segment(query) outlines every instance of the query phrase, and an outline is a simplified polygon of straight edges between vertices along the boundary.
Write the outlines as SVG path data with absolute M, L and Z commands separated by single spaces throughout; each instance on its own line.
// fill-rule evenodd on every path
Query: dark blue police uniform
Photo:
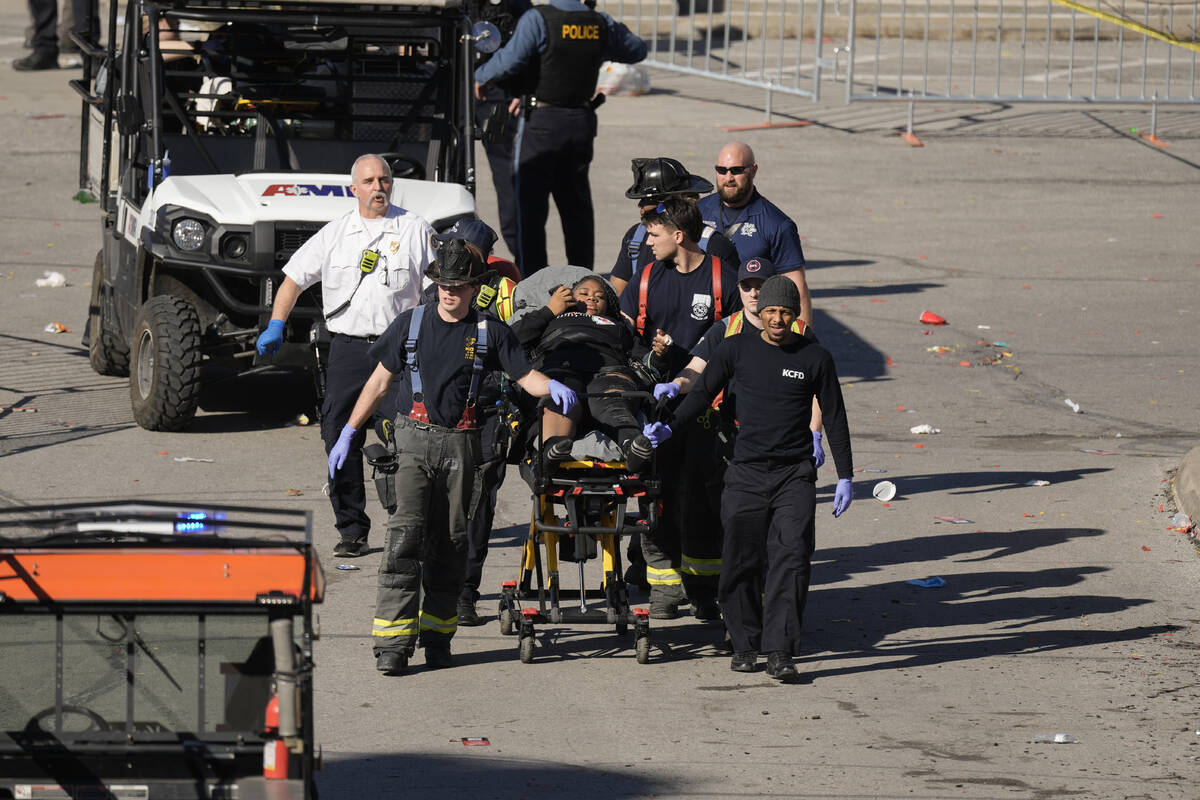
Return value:
M 755 258 L 765 258 L 772 262 L 778 275 L 804 268 L 805 262 L 797 227 L 793 220 L 754 189 L 749 203 L 739 208 L 726 207 L 716 193 L 701 198 L 697 204 L 705 224 L 711 226 L 729 238 L 743 262 Z
M 646 56 L 646 44 L 623 25 L 577 0 L 551 0 L 550 4 L 530 9 L 519 19 L 512 40 L 474 73 L 480 85 L 509 78 L 519 81 L 525 101 L 514 144 L 514 192 L 517 199 L 517 264 L 526 277 L 548 264 L 545 228 L 551 194 L 561 216 L 568 263 L 591 269 L 594 263 L 594 219 L 588 176 L 597 124 L 592 102 L 600 65 L 607 60 L 634 64 Z

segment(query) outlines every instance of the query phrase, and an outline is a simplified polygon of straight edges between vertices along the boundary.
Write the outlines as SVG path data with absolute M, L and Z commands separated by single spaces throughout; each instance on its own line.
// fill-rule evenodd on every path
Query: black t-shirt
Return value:
M 738 434 L 734 451 L 734 461 L 799 461 L 812 458 L 811 413 L 813 395 L 817 397 L 821 408 L 826 436 L 839 478 L 851 478 L 853 471 L 850 437 L 842 395 L 832 356 L 821 346 L 802 336 L 785 345 L 775 347 L 760 336 L 736 335 L 722 340 L 698 381 L 680 405 L 674 416 L 678 420 L 694 419 L 730 382 L 736 382 Z
M 639 276 L 641 267 L 652 262 L 654 258 L 653 251 L 647 242 L 644 227 L 638 222 L 629 228 L 622 239 L 621 247 L 609 278 L 621 279 L 629 283 L 634 273 L 634 266 L 629 257 L 629 247 L 636 231 L 642 227 L 642 236 L 635 259 Z M 702 250 L 721 259 L 723 263 L 731 264 L 736 272 L 740 264 L 739 254 L 730 240 L 724 234 L 706 227 L 709 237 L 699 243 Z
M 439 316 L 436 304 L 425 305 L 419 333 L 416 353 L 424 400 L 431 422 L 440 426 L 454 428 L 462 417 L 473 371 L 479 314 L 473 306 L 462 321 L 450 324 Z M 406 348 L 413 310 L 407 310 L 395 319 L 369 351 L 369 356 L 400 377 L 396 383 L 397 413 L 407 415 L 412 409 L 412 388 Z M 506 324 L 494 319 L 487 319 L 487 352 L 483 363 L 486 370 L 501 369 L 515 381 L 523 377 L 532 369 L 518 341 Z
M 625 319 L 614 320 L 605 316 L 590 316 L 580 311 L 569 310 L 555 317 L 549 307 L 543 307 L 523 316 L 512 328 L 522 345 L 528 348 L 538 369 L 545 371 L 568 370 L 575 373 L 597 373 L 606 369 L 626 367 L 633 351 L 634 341 L 633 331 Z
M 670 376 L 676 374 L 689 360 L 688 353 L 715 319 L 715 304 L 713 300 L 713 257 L 706 255 L 699 267 L 688 273 L 680 273 L 672 262 L 654 261 L 647 291 L 647 309 L 644 327 L 638 338 L 648 348 L 651 344 L 658 328 L 672 336 L 673 344 L 666 353 Z M 727 317 L 740 309 L 741 303 L 737 285 L 737 265 L 721 261 L 721 317 Z M 637 323 L 639 307 L 640 278 L 626 285 L 620 299 L 621 311 Z

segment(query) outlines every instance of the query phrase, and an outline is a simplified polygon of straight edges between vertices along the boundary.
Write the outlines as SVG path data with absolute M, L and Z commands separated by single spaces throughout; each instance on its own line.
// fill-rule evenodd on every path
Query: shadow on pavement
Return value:
M 870 487 L 879 480 L 890 480 L 897 485 L 897 493 L 892 503 L 902 502 L 905 497 L 931 492 L 945 492 L 951 495 L 969 495 L 1017 489 L 1034 489 L 1027 484 L 1035 480 L 1048 480 L 1051 486 L 1083 479 L 1088 476 L 1111 471 L 1111 468 L 1087 468 L 1071 470 L 1026 472 L 1020 471 L 991 471 L 936 473 L 906 476 L 893 476 L 885 473 L 865 475 L 858 479 L 860 483 L 855 492 L 855 500 L 870 500 Z M 818 487 L 818 496 L 825 494 L 832 496 L 835 485 Z
M 560 760 L 535 761 L 528 758 L 511 759 L 499 753 L 498 741 L 486 746 L 466 748 L 457 740 L 440 743 L 441 747 L 463 749 L 463 755 L 454 756 L 426 753 L 404 754 L 327 754 L 323 770 L 316 774 L 321 797 L 329 798 L 402 796 L 410 800 L 464 797 L 492 799 L 538 797 L 569 797 L 575 800 L 609 800 L 614 797 L 650 796 L 670 790 L 672 786 L 639 772 L 639 763 L 626 764 L 627 772 L 564 765 Z

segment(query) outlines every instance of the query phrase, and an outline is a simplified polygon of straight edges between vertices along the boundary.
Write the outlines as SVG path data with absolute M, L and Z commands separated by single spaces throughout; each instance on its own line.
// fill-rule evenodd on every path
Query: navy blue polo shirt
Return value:
M 777 273 L 784 273 L 805 267 L 805 262 L 797 227 L 793 220 L 754 189 L 750 202 L 740 208 L 725 207 L 717 192 L 701 198 L 697 204 L 705 224 L 725 234 L 732 243 L 743 262 L 756 258 L 766 258 L 774 264 Z

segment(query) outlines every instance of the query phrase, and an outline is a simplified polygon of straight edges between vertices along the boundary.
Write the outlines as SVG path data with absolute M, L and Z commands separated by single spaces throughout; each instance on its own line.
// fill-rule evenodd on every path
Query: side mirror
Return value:
M 490 54 L 499 49 L 501 42 L 501 35 L 497 26 L 490 22 L 484 21 L 478 21 L 472 27 L 471 38 L 477 51 L 484 54 Z
M 116 119 L 118 130 L 122 135 L 130 135 L 137 132 L 144 119 L 140 104 L 130 93 L 120 93 L 116 99 Z

